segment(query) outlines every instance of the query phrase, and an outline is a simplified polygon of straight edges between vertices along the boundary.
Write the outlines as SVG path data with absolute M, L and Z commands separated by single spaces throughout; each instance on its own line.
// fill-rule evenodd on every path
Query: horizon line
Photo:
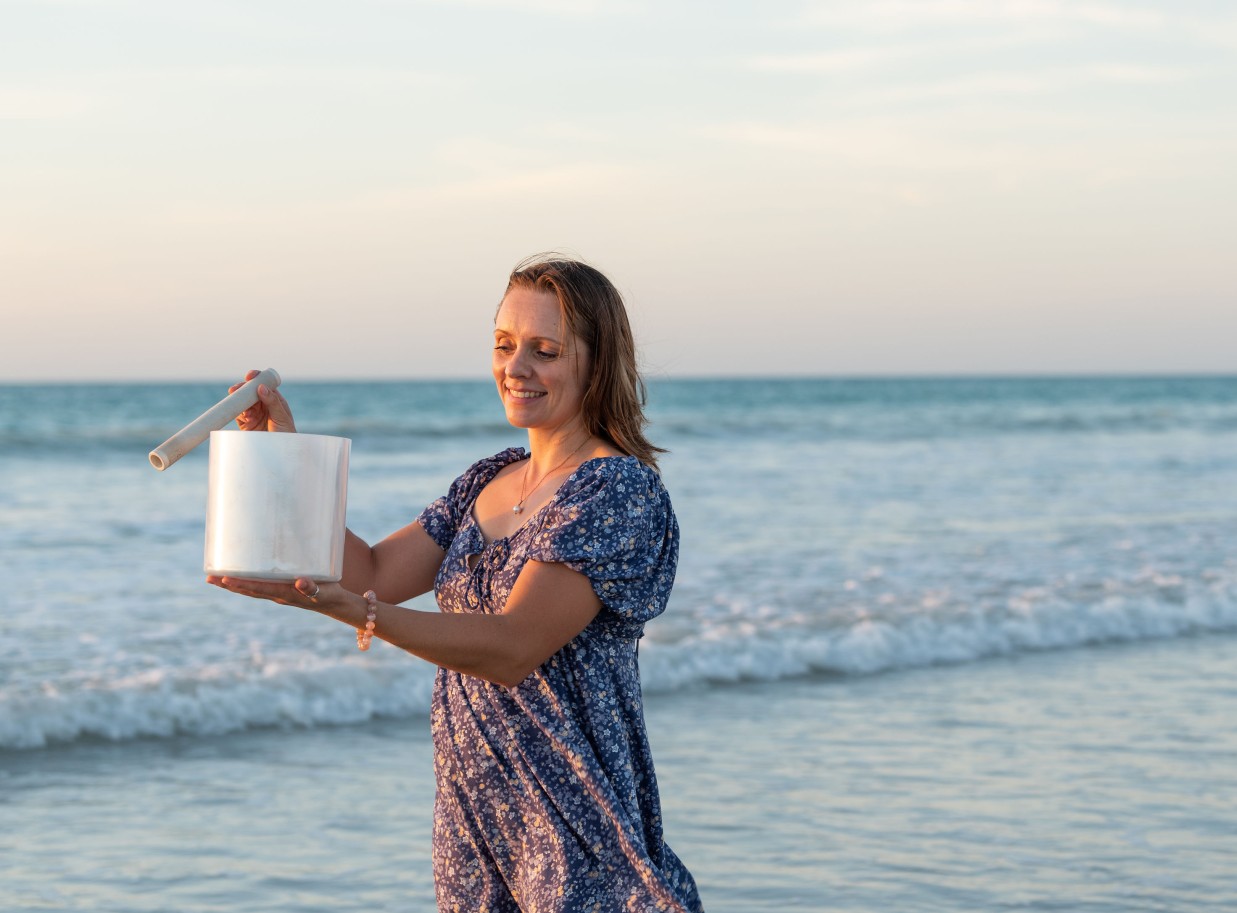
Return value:
M 826 381 L 843 382 L 857 381 L 1004 380 L 1142 380 L 1237 379 L 1237 368 L 1229 371 L 1194 370 L 1102 371 L 956 371 L 946 372 L 778 373 L 732 374 L 716 373 L 644 374 L 643 378 L 647 383 L 735 381 L 744 382 Z M 230 378 L 201 376 L 185 377 L 101 377 L 24 379 L 0 377 L 0 387 L 119 385 L 163 384 L 190 385 L 233 382 Z M 492 380 L 486 377 L 445 375 L 437 376 L 359 376 L 309 377 L 293 380 L 298 384 L 331 384 L 476 383 L 491 384 Z

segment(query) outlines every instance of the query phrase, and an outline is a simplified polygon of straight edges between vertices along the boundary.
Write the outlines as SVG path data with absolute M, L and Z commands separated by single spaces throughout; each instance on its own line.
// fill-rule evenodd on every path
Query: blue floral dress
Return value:
M 664 610 L 677 567 L 678 525 L 667 493 L 656 473 L 633 457 L 607 457 L 584 461 L 552 499 L 511 536 L 486 543 L 472 512 L 478 494 L 504 466 L 526 457 L 523 449 L 511 449 L 472 465 L 417 521 L 446 552 L 434 588 L 442 612 L 500 613 L 524 564 L 529 560 L 562 563 L 587 576 L 604 607 L 583 632 L 518 685 L 510 688 L 441 668 L 437 672 L 432 708 L 437 786 L 432 860 L 440 910 L 472 913 L 658 911 L 701 911 L 701 903 L 692 876 L 663 840 L 659 795 L 643 717 L 636 648 L 644 623 Z

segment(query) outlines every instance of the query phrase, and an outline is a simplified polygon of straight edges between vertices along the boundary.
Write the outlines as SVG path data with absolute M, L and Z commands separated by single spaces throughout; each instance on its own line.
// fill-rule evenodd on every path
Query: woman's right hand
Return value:
M 255 431 L 286 432 L 293 434 L 296 430 L 291 410 L 286 400 L 278 391 L 263 384 L 258 386 L 258 401 L 238 416 L 237 423 L 240 430 Z M 259 370 L 250 370 L 245 377 L 246 382 L 259 374 Z M 243 385 L 244 381 L 229 387 L 229 393 L 234 392 Z

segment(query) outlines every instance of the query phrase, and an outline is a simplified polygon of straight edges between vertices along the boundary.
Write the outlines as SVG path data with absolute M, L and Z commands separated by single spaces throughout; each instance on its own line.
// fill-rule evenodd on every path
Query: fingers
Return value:
M 328 584 L 326 588 L 309 578 L 300 578 L 292 582 L 267 581 L 215 575 L 211 575 L 206 578 L 206 582 L 237 594 L 307 609 L 319 609 L 321 603 L 326 601 L 328 587 L 331 596 L 338 597 L 341 589 L 335 584 Z
M 282 604 L 300 605 L 307 608 L 305 597 L 293 586 L 287 583 L 213 575 L 207 577 L 207 582 L 226 590 L 241 595 L 273 601 Z
M 241 387 L 245 383 L 257 376 L 261 372 L 255 369 L 250 369 L 246 374 L 244 380 L 232 385 L 227 389 L 229 394 L 233 393 Z
M 245 431 L 265 430 L 265 431 L 294 433 L 296 429 L 290 407 L 285 398 L 275 389 L 261 383 L 257 390 L 258 401 L 239 415 L 236 420 L 238 428 Z M 251 369 L 246 373 L 244 381 L 231 385 L 228 392 L 233 393 L 259 374 L 259 370 Z
M 241 413 L 237 418 L 237 425 L 240 430 L 248 431 L 259 430 L 266 430 L 268 422 L 268 413 L 264 405 L 259 403 Z
M 295 426 L 290 407 L 285 398 L 276 390 L 263 384 L 258 387 L 259 400 L 267 413 L 267 429 L 271 431 L 288 432 L 295 432 Z

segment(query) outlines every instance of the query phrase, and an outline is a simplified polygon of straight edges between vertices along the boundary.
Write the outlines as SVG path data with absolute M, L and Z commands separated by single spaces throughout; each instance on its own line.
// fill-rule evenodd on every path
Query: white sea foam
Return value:
M 924 614 L 860 618 L 849 624 L 825 628 L 782 626 L 763 634 L 745 623 L 746 637 L 722 625 L 672 643 L 648 637 L 641 644 L 640 659 L 645 692 L 660 693 L 737 681 L 773 681 L 811 674 L 862 675 L 934 665 L 967 663 L 999 656 L 1237 630 L 1237 598 L 1217 584 L 1205 597 L 1170 604 L 1151 596 L 1086 606 L 1052 603 L 1001 614 L 940 617 Z M 367 658 L 262 660 L 259 664 L 213 664 L 175 670 L 157 670 L 61 690 L 47 685 L 36 693 L 0 695 L 0 749 L 27 749 L 85 739 L 123 740 L 181 735 L 209 736 L 253 728 L 346 725 L 378 718 L 408 718 L 427 714 L 433 668 L 385 646 Z
M 428 665 L 394 656 L 395 662 L 363 663 L 352 660 L 267 663 L 260 670 L 207 666 L 173 672 L 159 671 L 62 691 L 48 686 L 37 693 L 0 697 L 0 748 L 25 749 L 91 738 L 115 741 L 181 735 L 216 735 L 250 728 L 273 727 L 306 727 L 355 723 L 380 717 L 399 718 L 426 712 L 434 673 Z
M 1222 632 L 1237 631 L 1237 601 L 1229 593 L 1170 607 L 1151 599 L 1131 600 L 1119 606 L 1052 606 L 1032 614 L 983 617 L 942 618 L 923 615 L 861 620 L 846 627 L 809 631 L 780 631 L 740 642 L 716 631 L 676 643 L 650 643 L 640 651 L 645 691 L 671 691 L 708 682 L 771 681 L 811 674 L 861 675 L 928 666 L 974 662 L 1000 656 Z

